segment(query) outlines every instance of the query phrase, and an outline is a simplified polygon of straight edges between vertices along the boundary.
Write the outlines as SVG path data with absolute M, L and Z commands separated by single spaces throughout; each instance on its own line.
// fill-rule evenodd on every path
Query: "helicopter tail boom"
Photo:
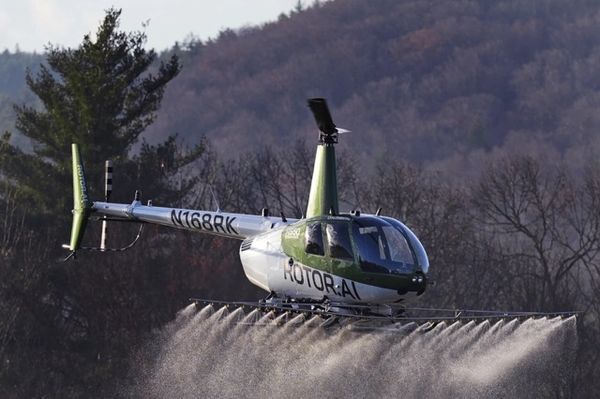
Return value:
M 130 248 L 139 239 L 139 233 L 133 243 L 125 247 L 115 249 L 106 247 L 106 222 L 111 221 L 155 224 L 195 231 L 242 240 L 297 221 L 296 219 L 289 219 L 269 216 L 268 211 L 264 210 L 262 215 L 252 215 L 214 211 L 157 207 L 153 207 L 150 200 L 146 206 L 141 203 L 139 192 L 137 190 L 133 202 L 128 204 L 108 202 L 112 186 L 112 164 L 107 161 L 106 166 L 105 202 L 96 201 L 92 202 L 89 197 L 83 165 L 77 143 L 72 145 L 73 197 L 74 202 L 71 235 L 69 243 L 62 246 L 72 252 L 65 260 L 71 258 L 80 249 L 104 251 L 118 251 Z M 87 223 L 90 218 L 104 222 L 100 247 L 82 247 L 81 243 Z
M 274 228 L 293 223 L 297 219 L 285 219 L 277 217 L 258 215 L 252 215 L 214 211 L 160 207 L 149 205 L 143 205 L 138 199 L 130 204 L 125 204 L 102 202 L 93 202 L 92 209 L 95 214 L 111 218 L 107 220 L 118 220 L 154 224 L 199 232 L 207 234 L 242 240 L 269 231 Z

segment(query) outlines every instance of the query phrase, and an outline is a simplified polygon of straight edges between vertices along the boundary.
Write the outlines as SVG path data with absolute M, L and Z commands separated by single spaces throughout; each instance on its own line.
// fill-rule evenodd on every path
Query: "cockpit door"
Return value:
M 352 268 L 355 263 L 355 256 L 350 234 L 350 226 L 348 222 L 344 221 L 328 221 L 324 223 L 323 222 L 326 253 L 329 259 L 331 266 L 331 272 L 335 274 L 346 274 L 348 268 Z

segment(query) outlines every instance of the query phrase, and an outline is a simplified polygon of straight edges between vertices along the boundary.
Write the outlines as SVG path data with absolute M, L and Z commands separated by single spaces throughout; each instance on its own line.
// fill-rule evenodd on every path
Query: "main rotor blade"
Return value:
M 317 124 L 320 131 L 327 135 L 332 135 L 337 133 L 336 125 L 333 122 L 325 99 L 321 98 L 314 98 L 308 100 L 308 104 L 313 114 Z

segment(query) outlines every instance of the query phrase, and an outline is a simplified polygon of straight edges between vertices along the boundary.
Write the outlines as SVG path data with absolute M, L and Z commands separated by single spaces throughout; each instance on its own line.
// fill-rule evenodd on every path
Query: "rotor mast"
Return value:
M 338 140 L 338 130 L 333 122 L 325 99 L 321 98 L 313 98 L 307 102 L 314 116 L 320 131 L 319 138 L 319 143 L 317 148 L 306 215 L 307 218 L 317 216 L 330 214 L 337 215 L 339 211 L 337 188 L 336 160 L 334 147 Z

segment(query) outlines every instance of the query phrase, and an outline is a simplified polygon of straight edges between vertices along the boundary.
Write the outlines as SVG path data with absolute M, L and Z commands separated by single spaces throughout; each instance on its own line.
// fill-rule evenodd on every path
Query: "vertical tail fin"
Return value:
M 74 203 L 73 214 L 73 219 L 70 242 L 67 248 L 72 251 L 79 250 L 87 222 L 88 217 L 91 211 L 91 204 L 88 197 L 88 193 L 84 170 L 81 160 L 77 143 L 72 145 L 72 157 L 73 179 L 73 199 Z

